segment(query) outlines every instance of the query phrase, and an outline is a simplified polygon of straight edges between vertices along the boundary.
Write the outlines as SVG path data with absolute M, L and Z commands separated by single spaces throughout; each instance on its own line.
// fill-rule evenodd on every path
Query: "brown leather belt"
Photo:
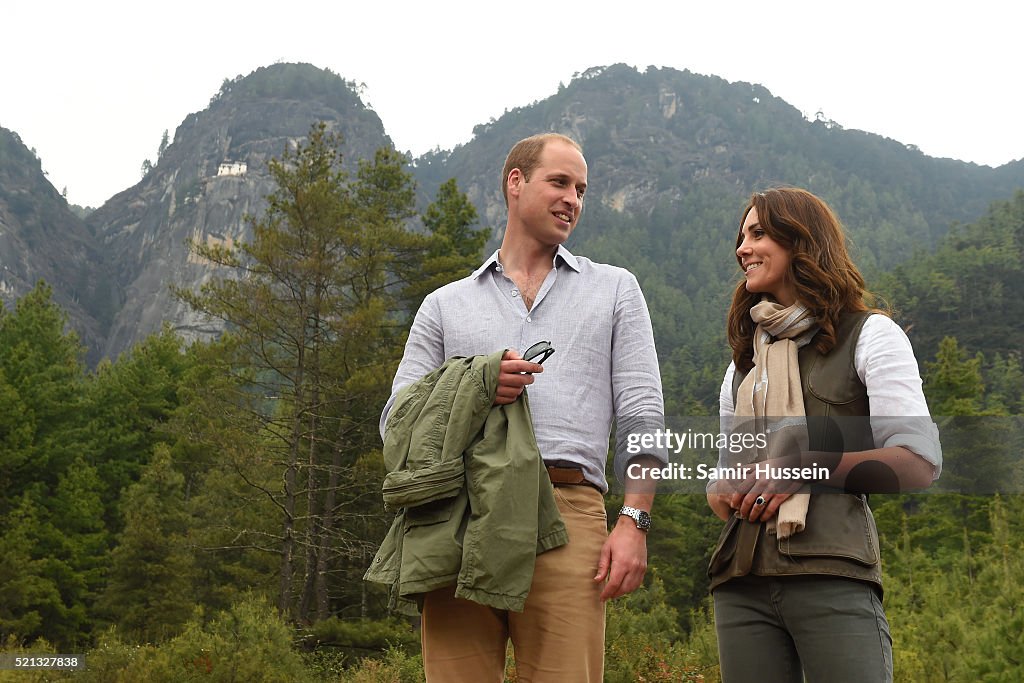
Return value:
M 566 486 L 585 485 L 600 490 L 594 483 L 590 482 L 586 479 L 582 470 L 577 468 L 547 465 L 546 469 L 549 475 L 550 480 L 554 486 Z

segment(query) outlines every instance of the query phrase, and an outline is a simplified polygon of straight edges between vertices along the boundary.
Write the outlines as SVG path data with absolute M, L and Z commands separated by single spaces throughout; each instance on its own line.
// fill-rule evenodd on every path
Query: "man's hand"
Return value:
M 597 575 L 593 578 L 595 582 L 608 581 L 601 592 L 601 600 L 605 601 L 630 593 L 641 585 L 646 571 L 647 563 L 646 533 L 637 528 L 633 519 L 621 515 L 602 548 Z
M 543 365 L 526 361 L 514 350 L 507 350 L 504 354 L 500 363 L 498 383 L 494 405 L 504 405 L 513 403 L 520 395 L 526 386 L 534 382 L 533 373 L 543 372 Z

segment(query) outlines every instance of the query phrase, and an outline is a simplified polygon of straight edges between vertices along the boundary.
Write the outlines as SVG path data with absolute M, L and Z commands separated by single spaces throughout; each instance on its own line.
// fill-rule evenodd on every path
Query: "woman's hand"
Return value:
M 774 517 L 782 503 L 791 496 L 793 492 L 779 492 L 772 494 L 756 495 L 749 493 L 742 498 L 735 509 L 740 517 L 751 522 L 763 522 L 768 521 Z
M 739 517 L 752 522 L 767 521 L 773 518 L 784 501 L 803 486 L 813 482 L 796 479 L 779 478 L 778 473 L 789 472 L 800 465 L 800 457 L 798 452 L 796 455 L 747 464 L 746 469 L 747 476 L 743 479 L 731 481 L 727 484 L 732 488 L 732 493 L 728 495 L 728 504 L 731 509 L 737 512 Z
M 731 508 L 729 501 L 731 494 L 719 493 L 709 491 L 707 494 L 708 503 L 715 515 L 724 521 L 728 521 L 735 511 Z

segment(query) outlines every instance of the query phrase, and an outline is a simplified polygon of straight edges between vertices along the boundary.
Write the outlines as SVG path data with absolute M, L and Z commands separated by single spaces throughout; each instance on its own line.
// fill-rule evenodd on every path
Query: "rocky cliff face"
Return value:
M 99 359 L 103 340 L 105 323 L 112 313 L 115 302 L 106 260 L 95 246 L 87 225 L 71 211 L 66 201 L 46 179 L 39 160 L 13 132 L 0 128 L 0 301 L 9 306 L 34 287 L 38 281 L 44 280 L 52 287 L 54 299 L 69 315 L 72 325 L 87 347 L 91 362 Z
M 847 129 L 823 118 L 812 121 L 762 87 L 666 68 L 640 72 L 623 64 L 587 70 L 546 100 L 513 110 L 475 129 L 473 140 L 453 150 L 428 154 L 413 163 L 422 208 L 445 180 L 454 176 L 498 241 L 506 216 L 500 189 L 500 167 L 512 143 L 542 130 L 568 133 L 582 143 L 590 168 L 587 208 L 569 247 L 598 259 L 629 266 L 640 274 L 655 318 L 659 343 L 670 349 L 690 346 L 721 325 L 722 296 L 734 275 L 729 255 L 740 208 L 750 191 L 774 184 L 801 185 L 820 195 L 837 209 L 858 246 L 860 267 L 885 269 L 936 243 L 954 221 L 972 222 L 993 202 L 1024 186 L 1024 160 L 993 169 L 952 160 L 931 158 L 894 140 Z M 334 74 L 308 65 L 278 64 L 226 82 L 205 110 L 186 117 L 154 168 L 137 185 L 118 194 L 81 222 L 41 174 L 38 160 L 11 134 L 0 135 L 0 296 L 10 302 L 40 278 L 48 280 L 96 357 L 115 357 L 167 322 L 189 339 L 219 331 L 216 321 L 204 320 L 172 296 L 171 287 L 198 288 L 212 277 L 228 275 L 190 255 L 187 241 L 235 243 L 251 239 L 247 216 L 260 216 L 272 187 L 266 163 L 306 136 L 312 123 L 322 120 L 343 134 L 348 167 L 390 142 L 378 117 L 364 106 L 353 86 Z
M 261 69 L 245 78 L 227 81 L 206 110 L 187 117 L 152 171 L 134 187 L 116 195 L 87 218 L 101 246 L 115 265 L 114 278 L 119 294 L 117 310 L 106 337 L 104 356 L 113 357 L 156 330 L 166 320 L 186 338 L 193 339 L 221 329 L 217 322 L 202 318 L 173 296 L 170 287 L 198 288 L 212 277 L 226 275 L 189 252 L 188 241 L 232 243 L 251 240 L 247 216 L 258 216 L 265 207 L 264 197 L 275 189 L 266 169 L 268 161 L 306 136 L 312 124 L 322 120 L 345 137 L 346 166 L 353 166 L 358 158 L 370 158 L 378 147 L 391 144 L 377 115 L 364 106 L 350 85 L 338 76 L 307 65 L 282 64 Z

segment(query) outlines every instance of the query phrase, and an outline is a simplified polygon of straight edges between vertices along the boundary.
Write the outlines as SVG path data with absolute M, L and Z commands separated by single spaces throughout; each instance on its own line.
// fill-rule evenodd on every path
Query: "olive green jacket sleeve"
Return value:
M 522 611 L 531 584 L 536 554 L 565 544 L 568 540 L 534 436 L 526 393 L 511 405 L 493 406 L 502 351 L 486 356 L 450 359 L 442 367 L 401 391 L 389 415 L 384 436 L 384 459 L 389 471 L 382 488 L 386 507 L 398 514 L 364 578 L 391 586 L 391 608 L 410 613 L 420 594 L 448 585 L 456 584 L 456 596 L 500 609 Z

